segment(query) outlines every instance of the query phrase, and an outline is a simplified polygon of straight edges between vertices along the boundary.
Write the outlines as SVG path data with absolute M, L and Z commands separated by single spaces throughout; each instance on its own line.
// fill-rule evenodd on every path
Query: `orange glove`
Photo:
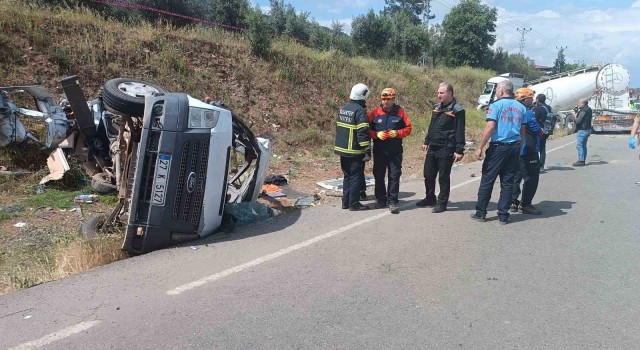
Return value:
M 395 138 L 399 135 L 398 134 L 396 130 L 391 130 L 387 132 L 388 137 L 391 138 Z
M 379 131 L 377 134 L 378 139 L 385 141 L 389 136 L 387 132 L 388 131 Z

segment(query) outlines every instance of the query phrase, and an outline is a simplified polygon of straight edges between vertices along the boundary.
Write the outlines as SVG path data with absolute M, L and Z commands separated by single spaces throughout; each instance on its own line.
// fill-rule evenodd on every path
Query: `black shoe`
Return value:
M 347 205 L 342 205 L 341 208 L 344 209 L 349 209 L 349 206 Z
M 510 206 L 510 211 L 514 213 L 517 213 L 519 210 L 519 204 L 517 203 L 512 203 L 511 208 Z
M 501 225 L 505 225 L 509 223 L 509 219 L 507 218 L 505 219 L 501 218 L 500 217 L 499 222 Z
M 387 204 L 385 202 L 379 201 L 374 205 L 374 206 L 375 209 L 379 209 L 387 207 Z
M 390 203 L 389 205 L 389 209 L 392 214 L 398 214 L 399 212 L 398 204 L 396 203 Z
M 362 203 L 358 203 L 353 206 L 349 207 L 349 211 L 360 211 L 367 210 L 371 209 L 367 206 L 365 205 L 360 204 Z
M 366 191 L 365 193 L 364 191 L 360 193 L 360 200 L 366 200 L 367 198 L 367 196 Z
M 432 213 L 439 213 L 443 212 L 447 210 L 447 207 L 444 205 L 437 204 L 432 210 Z
M 537 215 L 541 215 L 541 211 L 533 206 L 533 205 L 522 206 L 521 210 L 523 214 Z
M 425 198 L 417 202 L 416 205 L 419 207 L 432 207 L 436 206 L 437 202 L 435 201 L 429 201 Z
M 584 161 L 579 161 L 575 162 L 571 165 L 575 167 L 584 166 L 586 165 Z
M 485 217 L 483 217 L 479 215 L 476 213 L 475 213 L 471 215 L 471 218 L 476 221 L 480 222 L 484 222 L 486 221 Z

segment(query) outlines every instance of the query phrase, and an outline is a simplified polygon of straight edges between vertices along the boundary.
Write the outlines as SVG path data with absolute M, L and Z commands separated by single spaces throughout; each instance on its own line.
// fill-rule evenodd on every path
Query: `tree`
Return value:
M 490 46 L 494 44 L 495 38 L 494 32 L 496 27 L 497 11 L 495 7 L 493 8 L 483 4 L 478 0 L 464 0 L 452 8 L 450 12 L 446 15 L 442 23 L 442 27 L 445 33 L 445 40 L 447 43 L 447 50 L 444 60 L 447 65 L 454 66 L 468 65 L 474 67 L 481 67 L 487 64 L 491 56 Z
M 379 57 L 382 53 L 384 56 L 387 43 L 390 37 L 391 31 L 391 22 L 388 16 L 376 15 L 372 9 L 365 15 L 360 15 L 355 18 L 352 23 L 352 29 L 351 33 L 353 44 L 356 50 L 356 53 Z
M 247 12 L 247 21 L 249 26 L 248 31 L 248 37 L 252 53 L 258 56 L 265 58 L 270 54 L 271 42 L 269 31 L 270 24 L 267 18 L 262 13 L 259 7 L 257 6 L 253 9 L 249 9 Z
M 443 58 L 445 49 L 445 40 L 443 31 L 441 25 L 437 24 L 439 25 L 431 26 L 428 30 L 428 35 L 427 56 L 431 62 L 431 66 L 435 68 L 437 64 L 441 62 Z
M 283 0 L 270 0 L 270 10 L 269 15 L 272 29 L 275 34 L 283 34 L 285 30 L 286 22 L 286 8 Z
M 391 16 L 391 34 L 387 46 L 391 57 L 398 57 L 411 62 L 416 62 L 428 45 L 428 36 L 421 25 L 413 23 L 410 15 L 404 12 L 397 12 Z
M 244 27 L 246 24 L 245 17 L 247 16 L 249 8 L 249 4 L 247 0 L 227 0 L 223 1 L 213 0 L 209 0 L 208 5 L 210 9 L 210 19 L 213 21 L 224 24 L 239 27 Z
M 565 71 L 566 71 L 565 66 L 566 65 L 564 53 L 564 47 L 560 47 L 557 57 L 554 63 L 554 67 L 552 73 L 555 74 L 561 73 Z
M 383 10 L 383 13 L 392 16 L 399 13 L 402 13 L 408 16 L 413 24 L 421 24 L 421 15 L 423 11 L 423 0 L 385 0 L 386 5 Z

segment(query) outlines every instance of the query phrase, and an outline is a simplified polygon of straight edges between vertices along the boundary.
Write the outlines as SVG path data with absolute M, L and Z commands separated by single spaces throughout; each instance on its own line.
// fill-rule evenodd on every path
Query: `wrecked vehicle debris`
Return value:
M 222 104 L 215 102 L 206 103 L 183 93 L 169 93 L 162 87 L 136 79 L 122 78 L 111 79 L 104 84 L 102 94 L 93 100 L 87 101 L 75 75 L 60 80 L 65 94 L 58 107 L 53 101 L 53 96 L 40 86 L 1 88 L 0 118 L 12 119 L 13 123 L 2 133 L 9 142 L 20 142 L 28 138 L 43 145 L 43 150 L 50 153 L 50 179 L 60 178 L 68 168 L 67 157 L 73 156 L 83 162 L 83 167 L 90 178 L 92 189 L 97 193 L 118 192 L 119 201 L 112 213 L 105 218 L 95 219 L 89 218 L 91 225 L 82 225 L 80 231 L 92 237 L 105 222 L 127 227 L 122 249 L 134 254 L 140 254 L 215 233 L 230 215 L 224 212 L 225 203 L 254 202 L 260 195 L 271 155 L 270 140 L 256 137 L 243 121 Z M 48 139 L 43 143 L 15 123 L 23 116 L 35 117 L 48 122 Z M 36 100 L 42 102 L 39 113 L 19 108 L 7 97 L 6 92 L 28 91 Z

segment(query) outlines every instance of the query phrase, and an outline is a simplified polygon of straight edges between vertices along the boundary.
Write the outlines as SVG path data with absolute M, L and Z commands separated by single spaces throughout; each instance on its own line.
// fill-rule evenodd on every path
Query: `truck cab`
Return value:
M 495 100 L 496 87 L 501 81 L 509 80 L 513 83 L 514 87 L 514 91 L 524 85 L 525 76 L 521 74 L 515 73 L 504 73 L 499 76 L 490 78 L 485 84 L 483 90 L 478 99 L 478 104 L 477 109 L 480 110 L 484 109 L 491 103 Z
M 134 254 L 140 254 L 190 240 L 206 236 L 216 232 L 222 224 L 225 202 L 255 201 L 260 192 L 270 157 L 268 140 L 256 138 L 241 120 L 223 105 L 206 103 L 183 93 L 167 93 L 157 96 L 146 96 L 142 130 L 140 140 L 134 147 L 134 155 L 128 165 L 126 197 L 128 204 L 128 219 L 123 249 Z M 238 155 L 243 159 L 237 163 Z

